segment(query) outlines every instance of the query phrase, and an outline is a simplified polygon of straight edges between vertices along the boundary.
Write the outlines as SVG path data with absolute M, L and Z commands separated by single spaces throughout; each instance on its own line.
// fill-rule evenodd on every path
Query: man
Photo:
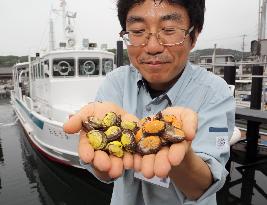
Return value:
M 137 120 L 147 116 L 155 115 L 159 110 L 166 114 L 173 114 L 182 121 L 186 137 L 185 141 L 161 149 L 157 154 L 153 154 L 141 156 L 137 154 L 132 155 L 126 152 L 122 159 L 113 156 L 109 156 L 103 151 L 94 151 L 87 141 L 85 134 L 81 131 L 79 149 L 79 155 L 83 165 L 99 179 L 105 182 L 114 182 L 114 187 L 111 204 L 124 205 L 195 204 L 216 205 L 216 192 L 223 186 L 227 172 L 224 167 L 229 157 L 229 148 L 228 141 L 233 132 L 234 122 L 234 100 L 224 80 L 199 67 L 191 65 L 188 61 L 189 54 L 196 42 L 198 35 L 202 29 L 204 18 L 205 0 L 118 0 L 118 16 L 123 30 L 120 34 L 126 43 L 131 65 L 121 67 L 108 74 L 97 95 L 95 103 L 91 103 L 83 108 L 64 125 L 65 131 L 69 133 L 78 132 L 81 128 L 81 122 L 89 116 L 103 117 L 106 112 L 113 111 L 119 114 L 124 118 Z M 160 180 L 148 181 L 155 176 L 169 180 L 162 180 L 167 183 L 162 185 Z M 139 172 L 146 178 L 140 177 Z

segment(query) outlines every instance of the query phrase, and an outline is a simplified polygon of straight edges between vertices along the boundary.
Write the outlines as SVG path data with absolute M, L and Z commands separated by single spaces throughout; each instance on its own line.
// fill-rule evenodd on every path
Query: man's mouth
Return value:
M 164 64 L 167 62 L 157 61 L 148 61 L 144 63 L 147 64 L 156 65 L 160 64 Z

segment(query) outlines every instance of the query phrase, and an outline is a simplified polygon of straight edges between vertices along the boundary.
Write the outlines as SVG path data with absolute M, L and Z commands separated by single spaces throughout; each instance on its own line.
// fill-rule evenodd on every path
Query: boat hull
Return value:
M 36 148 L 36 150 L 51 160 L 67 165 L 79 168 L 82 168 L 79 162 L 79 159 L 77 151 L 79 139 L 79 134 L 68 134 L 63 131 L 63 123 L 52 121 L 46 118 L 31 110 L 27 107 L 26 103 L 13 96 L 11 99 L 12 106 L 17 115 L 19 120 L 23 127 L 31 144 Z

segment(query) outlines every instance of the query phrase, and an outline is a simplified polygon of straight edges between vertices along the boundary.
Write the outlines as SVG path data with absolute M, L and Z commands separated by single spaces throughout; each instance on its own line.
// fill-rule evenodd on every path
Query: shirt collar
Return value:
M 192 76 L 192 70 L 193 72 L 192 66 L 190 62 L 187 62 L 186 66 L 181 76 L 180 77 L 167 93 L 168 98 L 170 99 L 172 105 L 174 105 L 177 98 L 185 88 L 191 80 Z

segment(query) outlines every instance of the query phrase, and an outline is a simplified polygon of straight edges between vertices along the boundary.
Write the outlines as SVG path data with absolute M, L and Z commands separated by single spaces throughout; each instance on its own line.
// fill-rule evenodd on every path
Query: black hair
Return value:
M 193 42 L 195 39 L 195 34 L 196 30 L 199 34 L 202 30 L 204 22 L 205 4 L 205 0 L 165 0 L 172 4 L 178 4 L 184 7 L 187 11 L 189 16 L 190 22 L 190 27 L 194 26 L 194 28 L 193 32 L 191 32 L 190 36 Z M 127 15 L 130 9 L 137 4 L 141 4 L 146 0 L 117 0 L 117 4 L 118 16 L 122 30 L 126 30 L 126 23 Z M 159 1 L 161 3 L 162 1 L 163 0 Z

